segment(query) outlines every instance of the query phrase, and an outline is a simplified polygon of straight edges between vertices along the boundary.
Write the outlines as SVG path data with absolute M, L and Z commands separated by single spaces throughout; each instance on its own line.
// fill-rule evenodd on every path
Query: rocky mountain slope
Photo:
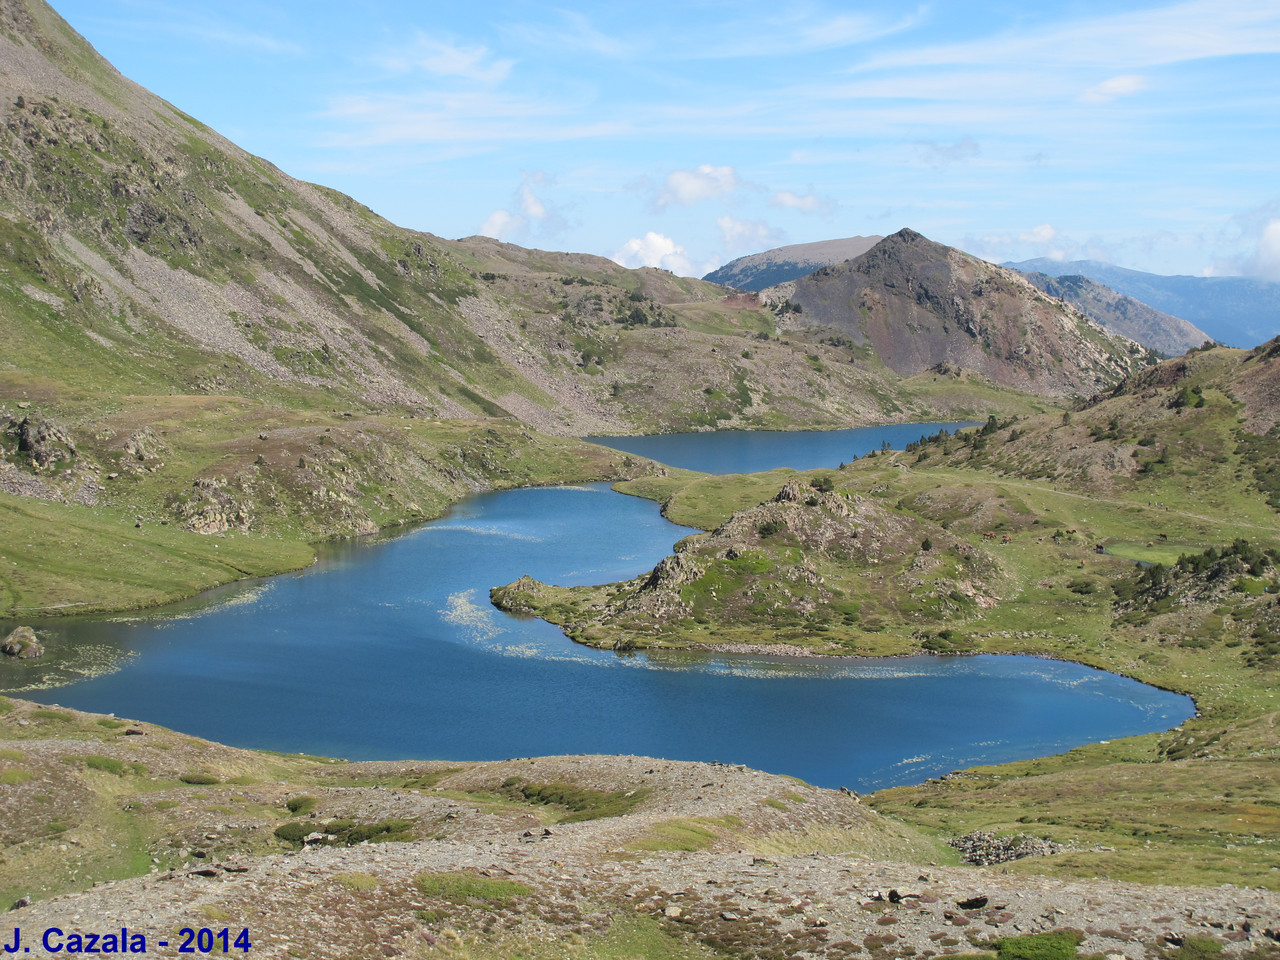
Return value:
M 883 238 L 879 236 L 856 237 L 789 245 L 735 259 L 704 276 L 704 280 L 745 291 L 758 292 L 767 287 L 802 277 L 819 268 L 854 258 L 866 252 Z
M 957 370 L 971 371 L 1002 385 L 1044 395 L 1087 395 L 1121 379 L 1147 362 L 1146 351 L 1133 341 L 1109 333 L 1075 309 L 1041 293 L 1016 272 L 990 264 L 934 242 L 910 230 L 902 230 L 856 258 L 762 292 L 763 302 L 786 306 L 791 326 L 803 329 L 833 328 L 904 377 L 934 370 L 944 374 Z
M 1217 342 L 1248 349 L 1280 333 L 1280 284 L 1246 277 L 1225 276 L 1221 277 L 1165 276 L 1118 267 L 1098 260 L 1062 261 L 1041 258 L 1004 265 L 1023 272 L 1034 272 L 1054 276 L 1084 276 L 1169 314 L 1182 318 L 1204 330 Z
M 1123 335 L 1167 356 L 1178 356 L 1191 349 L 1200 347 L 1214 338 L 1187 321 L 1167 314 L 1083 276 L 1068 276 L 1052 277 L 1046 274 L 1023 271 L 1028 280 L 1045 293 L 1069 303 L 1107 329 Z

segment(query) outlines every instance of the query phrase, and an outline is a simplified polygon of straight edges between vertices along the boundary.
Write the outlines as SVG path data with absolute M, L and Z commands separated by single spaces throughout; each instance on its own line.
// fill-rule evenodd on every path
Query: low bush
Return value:
M 274 832 L 275 837 L 288 843 L 300 845 L 306 836 L 314 832 L 312 825 L 299 821 L 292 821 L 276 828 Z

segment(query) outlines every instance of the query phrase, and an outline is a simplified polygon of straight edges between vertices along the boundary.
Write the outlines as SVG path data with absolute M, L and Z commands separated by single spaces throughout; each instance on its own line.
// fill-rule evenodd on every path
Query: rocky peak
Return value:
M 935 242 L 910 229 L 902 229 L 857 258 L 820 269 L 794 283 L 786 322 L 808 328 L 833 328 L 860 346 L 871 346 L 887 366 L 903 376 L 917 376 L 941 364 L 972 371 L 999 384 L 1046 395 L 1088 395 L 1113 384 L 1146 361 L 1146 351 L 1133 341 L 1107 332 L 1076 309 L 1037 290 L 1019 274 Z M 768 290 L 761 298 L 772 303 Z

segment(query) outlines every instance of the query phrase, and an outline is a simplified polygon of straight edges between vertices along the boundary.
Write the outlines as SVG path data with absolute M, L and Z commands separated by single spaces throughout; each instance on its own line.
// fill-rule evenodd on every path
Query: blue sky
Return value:
M 54 7 L 124 73 L 294 176 L 339 188 L 401 225 L 455 238 L 481 232 L 527 246 L 587 252 L 698 276 L 736 256 L 782 244 L 913 229 L 988 259 L 1093 258 L 1157 273 L 1248 274 L 1280 281 L 1280 4 L 1273 0 L 1193 0 L 1179 3 L 1071 2 L 882 3 L 668 2 L 549 5 L 521 0 L 462 3 L 326 0 L 55 0 Z

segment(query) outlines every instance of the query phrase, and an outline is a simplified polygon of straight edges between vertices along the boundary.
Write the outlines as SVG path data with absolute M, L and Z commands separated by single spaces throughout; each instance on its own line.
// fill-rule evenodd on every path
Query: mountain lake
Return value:
M 230 585 L 182 604 L 134 615 L 45 621 L 37 629 L 119 668 L 54 689 L 9 692 L 76 708 L 145 720 L 236 746 L 360 759 L 478 760 L 554 754 L 613 753 L 742 764 L 828 786 L 866 790 L 921 781 L 962 767 L 1045 755 L 1093 741 L 1169 729 L 1195 713 L 1190 699 L 1078 664 L 1019 656 L 810 659 L 673 651 L 623 655 L 576 646 L 548 623 L 505 615 L 490 605 L 488 590 L 526 575 L 561 585 L 599 583 L 631 578 L 650 568 L 691 530 L 663 519 L 657 504 L 592 484 L 483 494 L 459 504 L 446 516 L 406 532 L 325 546 L 319 563 L 301 573 Z M 727 453 L 717 473 L 770 468 L 781 455 L 787 465 L 834 466 L 860 452 L 842 438 L 815 464 L 788 449 L 769 454 L 766 435 L 754 435 L 751 461 Z M 734 452 L 745 446 L 741 433 L 644 438 L 691 445 L 701 462 L 721 443 Z M 889 439 L 896 447 L 942 425 L 916 425 L 858 431 L 866 451 Z M 785 444 L 830 442 L 830 434 L 769 434 Z M 681 454 L 664 449 L 661 456 L 681 465 Z

